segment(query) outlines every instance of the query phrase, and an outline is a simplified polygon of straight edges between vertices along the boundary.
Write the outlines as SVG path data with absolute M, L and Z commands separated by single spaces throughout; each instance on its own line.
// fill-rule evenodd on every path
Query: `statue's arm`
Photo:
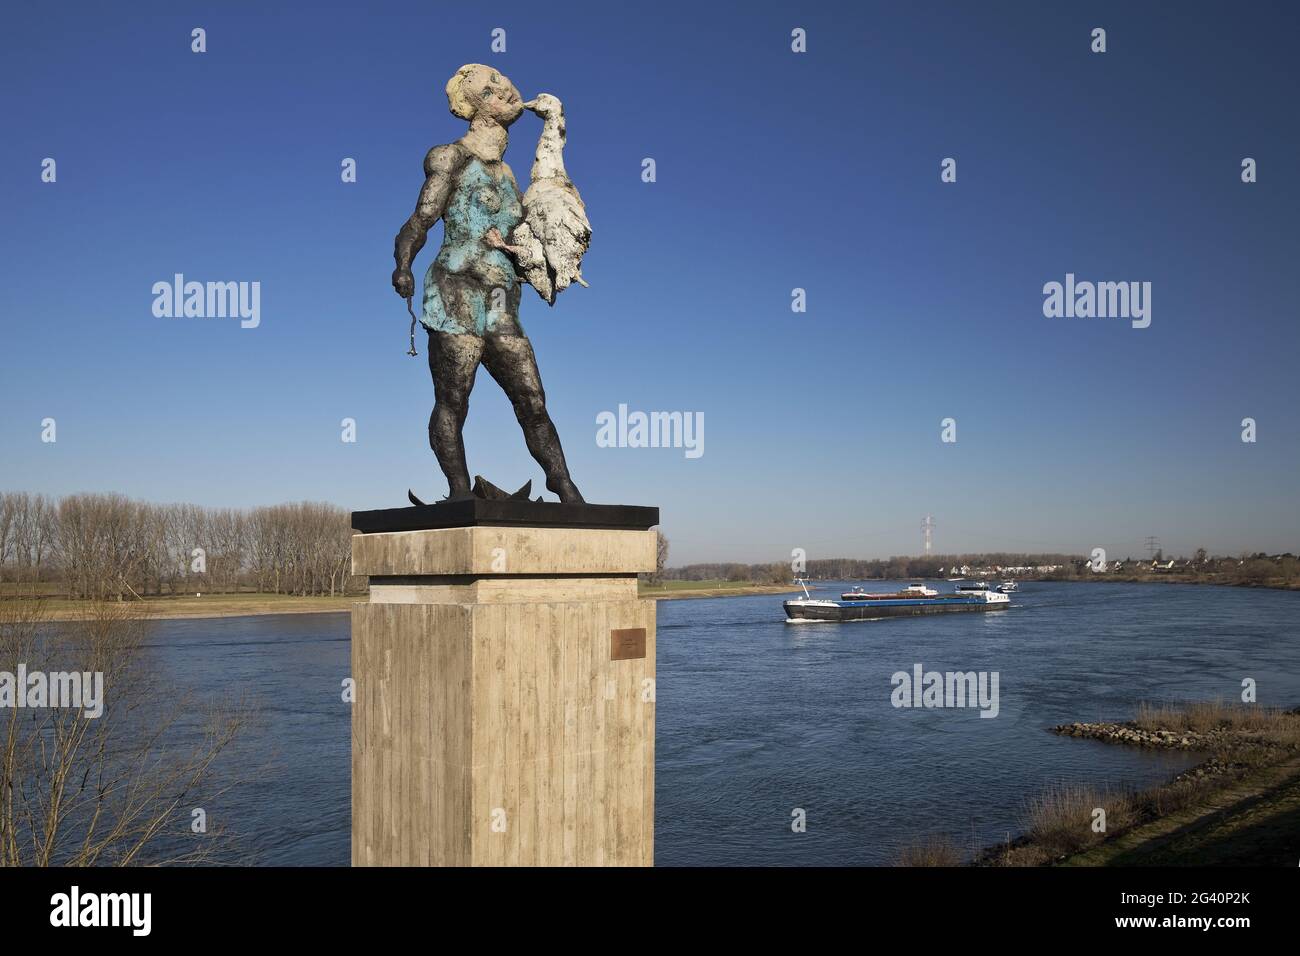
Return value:
M 426 179 L 414 212 L 395 237 L 394 248 L 395 267 L 392 277 L 393 288 L 403 297 L 412 297 L 414 290 L 414 281 L 411 271 L 411 263 L 425 244 L 428 231 L 443 214 L 457 173 L 463 161 L 462 150 L 454 144 L 432 148 L 425 157 L 424 167 Z

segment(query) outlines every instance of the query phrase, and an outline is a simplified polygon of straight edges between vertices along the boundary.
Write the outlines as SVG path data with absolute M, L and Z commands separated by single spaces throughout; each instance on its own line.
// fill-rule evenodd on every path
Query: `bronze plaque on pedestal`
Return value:
M 646 628 L 641 628 L 611 629 L 611 660 L 623 660 L 644 659 L 646 652 Z

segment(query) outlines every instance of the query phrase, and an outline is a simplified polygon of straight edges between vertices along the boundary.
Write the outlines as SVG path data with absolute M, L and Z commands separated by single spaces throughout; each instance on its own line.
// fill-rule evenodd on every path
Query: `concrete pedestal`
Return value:
M 637 597 L 635 575 L 655 568 L 656 535 L 648 530 L 476 526 L 354 535 L 353 573 L 370 575 L 370 601 L 352 610 L 352 674 L 356 684 L 352 726 L 352 865 L 649 865 L 653 863 L 655 604 Z

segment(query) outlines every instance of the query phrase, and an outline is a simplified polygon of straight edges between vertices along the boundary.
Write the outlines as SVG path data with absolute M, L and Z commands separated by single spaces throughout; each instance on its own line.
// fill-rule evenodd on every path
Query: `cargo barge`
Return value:
M 869 593 L 858 589 L 842 594 L 839 601 L 812 599 L 804 585 L 804 597 L 783 602 L 787 623 L 859 621 L 940 613 L 1001 610 L 1011 607 L 1008 595 L 989 588 L 985 583 L 961 583 L 955 592 L 941 594 L 922 585 L 912 585 L 894 593 Z

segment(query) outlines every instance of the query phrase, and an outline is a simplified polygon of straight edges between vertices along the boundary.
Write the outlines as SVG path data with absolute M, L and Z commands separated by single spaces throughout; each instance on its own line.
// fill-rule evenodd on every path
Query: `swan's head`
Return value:
M 557 118 L 563 116 L 563 107 L 561 101 L 556 97 L 550 94 L 542 93 L 532 100 L 522 103 L 523 108 L 530 110 L 544 119 L 553 117 Z

